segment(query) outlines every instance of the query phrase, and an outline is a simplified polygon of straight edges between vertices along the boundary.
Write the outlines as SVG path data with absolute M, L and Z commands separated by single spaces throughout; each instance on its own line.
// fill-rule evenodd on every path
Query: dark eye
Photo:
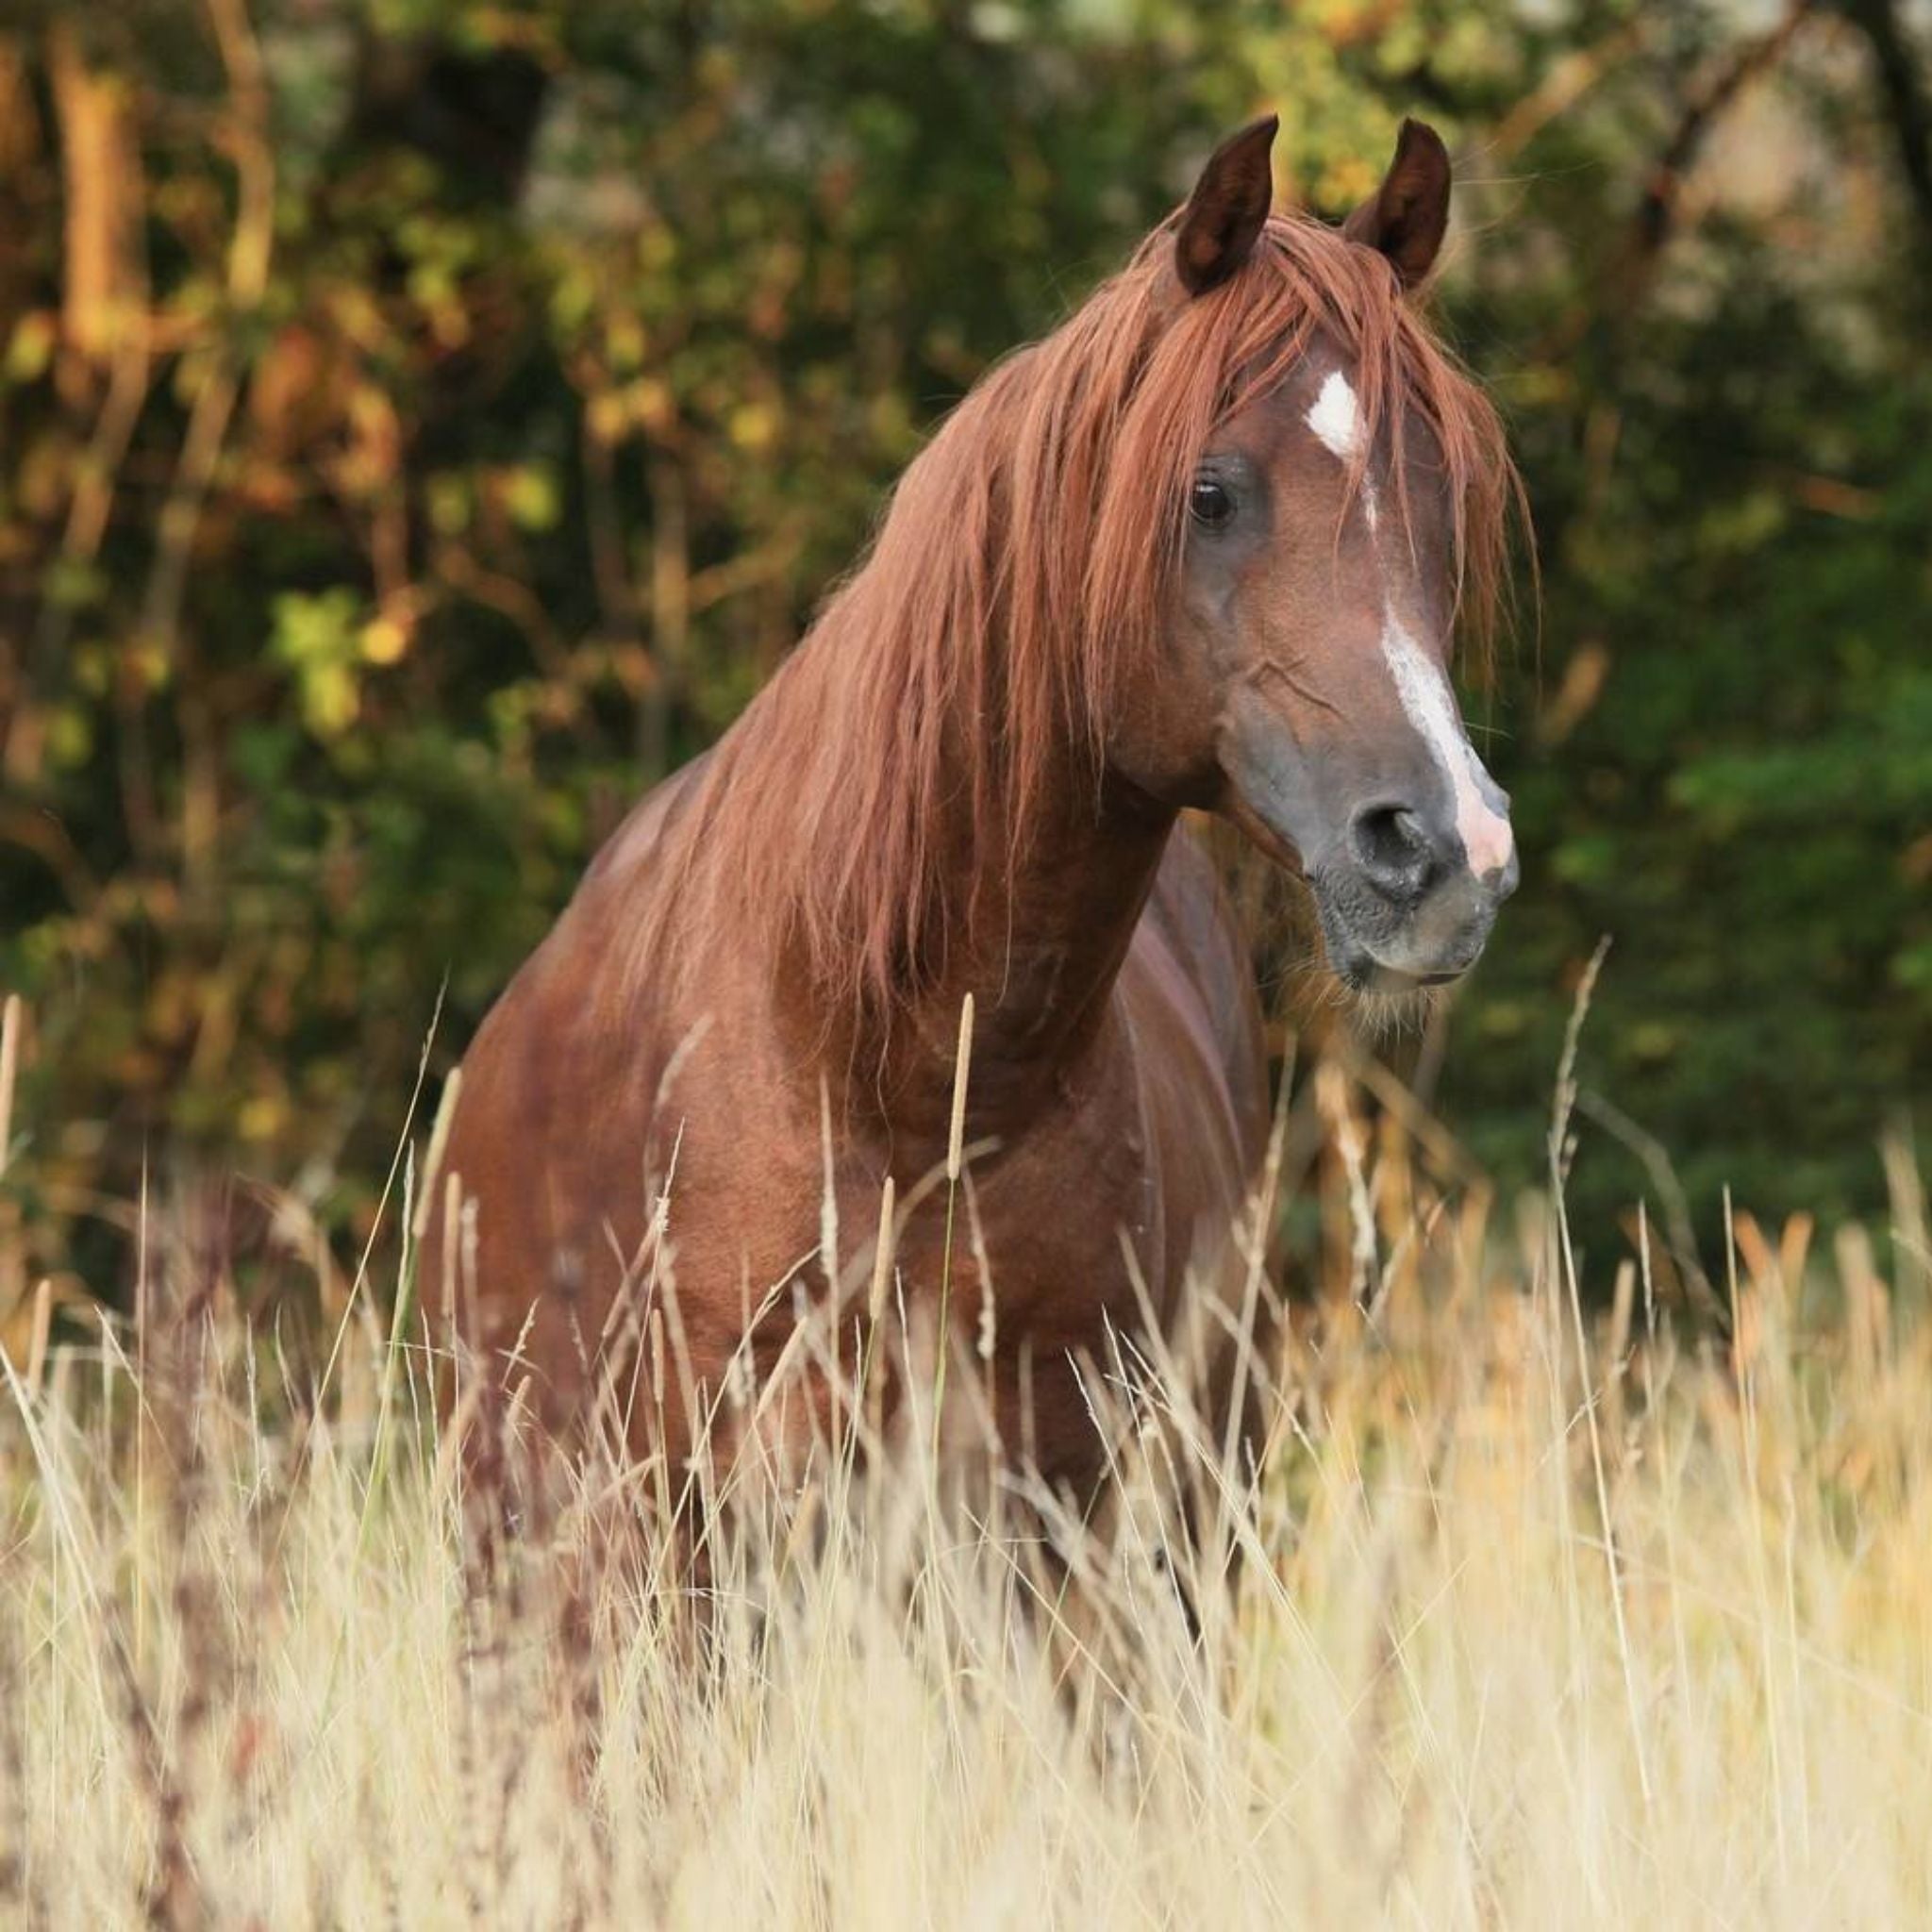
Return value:
M 1217 528 L 1225 525 L 1234 514 L 1234 499 L 1224 485 L 1215 478 L 1196 477 L 1191 486 L 1190 499 L 1190 514 L 1195 522 L 1208 528 Z

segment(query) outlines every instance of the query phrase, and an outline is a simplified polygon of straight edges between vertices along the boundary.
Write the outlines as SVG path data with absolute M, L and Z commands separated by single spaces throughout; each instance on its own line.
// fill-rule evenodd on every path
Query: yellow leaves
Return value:
M 1376 165 L 1362 157 L 1352 156 L 1336 160 L 1324 170 L 1321 178 L 1321 197 L 1323 205 L 1341 208 L 1351 207 L 1368 198 L 1377 188 L 1380 177 Z
M 605 321 L 606 349 L 612 367 L 625 371 L 636 371 L 642 366 L 648 343 L 646 334 L 639 318 L 627 308 L 618 308 L 608 314 Z
M 85 765 L 92 753 L 95 741 L 91 714 L 77 706 L 64 705 L 52 708 L 45 718 L 47 758 L 54 768 L 77 771 Z
M 532 462 L 511 466 L 503 475 L 501 481 L 502 502 L 511 519 L 521 529 L 541 533 L 555 528 L 561 519 L 561 491 L 556 473 L 549 465 Z
M 609 447 L 616 445 L 634 433 L 662 431 L 674 424 L 676 414 L 675 400 L 668 383 L 658 377 L 641 376 L 632 381 L 594 392 L 586 403 L 587 426 L 594 439 Z
M 644 228 L 638 238 L 639 266 L 648 274 L 661 274 L 669 271 L 675 262 L 677 251 L 675 236 L 669 227 L 661 225 L 654 225 Z
M 676 414 L 675 399 L 669 384 L 659 379 L 645 377 L 631 385 L 632 406 L 636 422 L 645 431 L 669 428 Z
M 727 433 L 735 445 L 749 452 L 758 452 L 768 448 L 776 438 L 779 426 L 777 412 L 766 404 L 743 404 L 732 411 L 727 421 Z
M 329 663 L 313 665 L 307 670 L 301 681 L 304 715 L 311 729 L 322 738 L 340 736 L 355 720 L 359 708 L 359 694 L 353 675 L 344 665 Z
M 390 616 L 377 616 L 363 626 L 360 635 L 360 653 L 364 661 L 376 666 L 391 665 L 401 660 L 408 648 L 410 634 L 403 624 Z
M 555 467 L 545 462 L 534 461 L 440 472 L 427 478 L 424 499 L 431 525 L 440 537 L 458 538 L 477 528 L 500 538 L 508 536 L 507 525 L 520 531 L 541 535 L 558 527 L 563 516 L 563 489 Z
M 151 636 L 136 634 L 125 641 L 116 658 L 115 667 L 123 690 L 129 694 L 152 694 L 164 689 L 170 683 L 171 666 L 167 649 L 160 641 Z
M 292 673 L 305 724 L 318 737 L 326 740 L 340 736 L 357 718 L 360 706 L 358 668 L 368 659 L 370 634 L 375 631 L 377 650 L 391 648 L 391 639 L 380 627 L 391 620 L 358 623 L 359 600 L 353 591 L 340 588 L 320 594 L 288 593 L 275 600 L 271 653 Z M 393 646 L 398 657 L 408 637 Z
M 624 391 L 606 390 L 591 396 L 586 406 L 586 422 L 589 432 L 597 442 L 611 446 L 622 441 L 631 418 Z
M 30 310 L 18 321 L 8 342 L 4 361 L 0 367 L 8 382 L 25 384 L 36 380 L 46 371 L 58 338 L 57 319 L 50 309 Z
M 1385 28 L 1391 8 L 1386 0 L 1305 0 L 1299 15 L 1304 26 L 1316 32 L 1336 47 L 1345 47 L 1374 37 Z

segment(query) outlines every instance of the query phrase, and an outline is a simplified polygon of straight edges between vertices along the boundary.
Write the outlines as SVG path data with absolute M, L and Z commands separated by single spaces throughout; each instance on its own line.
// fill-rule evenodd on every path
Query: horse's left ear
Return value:
M 1175 242 L 1175 268 L 1190 295 L 1201 295 L 1223 282 L 1247 260 L 1267 219 L 1273 200 L 1272 145 L 1278 128 L 1278 117 L 1271 114 L 1252 123 L 1224 142 L 1208 158 L 1181 216 Z
M 1342 230 L 1350 240 L 1379 250 L 1391 263 L 1405 291 L 1415 287 L 1427 275 L 1437 258 L 1447 225 L 1452 175 L 1450 159 L 1443 142 L 1431 126 L 1412 119 L 1403 120 L 1394 156 L 1381 187 L 1347 218 Z

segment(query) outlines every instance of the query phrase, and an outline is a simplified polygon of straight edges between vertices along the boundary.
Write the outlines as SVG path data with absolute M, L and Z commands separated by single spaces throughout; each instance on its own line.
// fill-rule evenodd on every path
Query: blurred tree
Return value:
M 632 796 L 727 723 L 862 543 L 884 487 L 991 359 L 1051 325 L 1177 194 L 1213 134 L 1269 103 L 1284 109 L 1283 189 L 1332 214 L 1366 192 L 1401 112 L 1427 111 L 1458 147 L 1465 188 L 1444 316 L 1513 417 L 1542 536 L 1544 618 L 1490 701 L 1528 874 L 1486 965 L 1448 1017 L 1444 1106 L 1506 1174 L 1532 1174 L 1568 991 L 1601 931 L 1619 939 L 1588 1041 L 1585 1080 L 1676 1151 L 1703 1211 L 1725 1179 L 1763 1208 L 1864 1204 L 1878 1189 L 1873 1134 L 1932 1066 L 1932 676 L 1919 642 L 1932 494 L 1932 382 L 1922 363 L 1925 291 L 1895 240 L 1928 230 L 1923 55 L 1890 5 L 1640 8 L 1633 0 L 1332 0 L 1291 9 L 1256 0 L 139 0 L 89 13 L 17 0 L 0 40 L 0 975 L 38 1015 L 29 1217 L 46 1264 L 89 1255 L 91 1215 L 163 1158 L 288 1180 L 332 1224 L 360 1224 L 396 1133 L 444 973 L 443 1065 Z M 1635 1170 L 1604 1160 L 1584 1169 L 1581 1211 L 1627 1197 Z

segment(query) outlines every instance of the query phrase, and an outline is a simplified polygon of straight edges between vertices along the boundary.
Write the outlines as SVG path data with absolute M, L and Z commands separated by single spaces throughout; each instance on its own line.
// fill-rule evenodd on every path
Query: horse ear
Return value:
M 1278 128 L 1278 117 L 1271 113 L 1250 124 L 1218 146 L 1206 164 L 1182 214 L 1175 241 L 1175 268 L 1190 295 L 1202 295 L 1226 279 L 1247 260 L 1266 221 L 1273 200 L 1272 145 Z
M 1405 291 L 1415 288 L 1426 275 L 1437 258 L 1447 225 L 1452 173 L 1448 153 L 1437 131 L 1422 122 L 1405 118 L 1398 136 L 1394 157 L 1380 188 L 1347 218 L 1342 230 L 1350 240 L 1378 250 L 1391 261 Z

